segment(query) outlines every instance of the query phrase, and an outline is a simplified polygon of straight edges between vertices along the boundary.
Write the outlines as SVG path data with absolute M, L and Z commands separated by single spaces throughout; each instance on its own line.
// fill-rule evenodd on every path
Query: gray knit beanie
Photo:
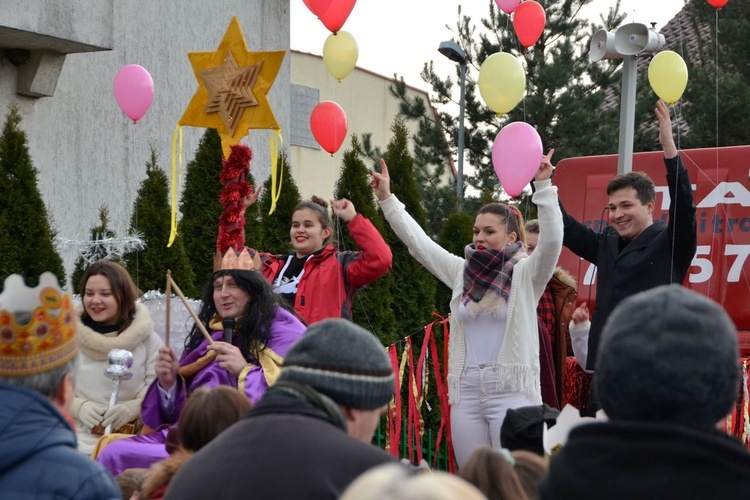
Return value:
M 394 395 L 394 375 L 390 360 L 384 348 L 374 335 L 361 327 L 345 319 L 328 319 L 310 326 L 304 335 L 293 344 L 286 355 L 278 382 L 285 381 L 308 385 L 330 398 L 336 403 L 355 409 L 370 410 L 378 408 L 388 403 Z
M 728 414 L 738 395 L 739 381 L 739 359 L 736 329 L 723 308 L 710 299 L 677 285 L 666 285 L 635 295 L 622 302 L 610 316 L 603 330 L 597 363 L 595 380 L 603 409 L 611 420 L 620 419 L 672 423 L 699 429 L 709 429 Z

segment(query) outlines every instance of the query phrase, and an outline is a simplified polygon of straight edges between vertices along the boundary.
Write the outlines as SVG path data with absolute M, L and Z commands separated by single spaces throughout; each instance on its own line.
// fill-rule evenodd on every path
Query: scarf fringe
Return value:
M 469 299 L 466 303 L 465 306 L 470 315 L 475 319 L 481 314 L 486 312 L 496 317 L 502 305 L 507 304 L 507 300 L 503 297 L 492 290 L 488 290 L 479 302 L 475 302 Z

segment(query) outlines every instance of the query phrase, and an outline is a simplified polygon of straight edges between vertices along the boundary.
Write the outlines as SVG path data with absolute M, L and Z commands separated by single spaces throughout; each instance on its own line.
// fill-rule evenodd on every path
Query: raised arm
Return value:
M 558 198 L 557 202 L 562 216 L 563 228 L 563 244 L 578 256 L 583 258 L 592 263 L 596 264 L 598 243 L 600 234 L 587 227 L 568 214 L 561 203 Z M 549 179 L 554 168 L 551 162 L 555 149 L 551 149 L 548 154 L 543 156 L 540 166 L 540 170 L 535 177 L 538 180 L 542 180 Z M 545 172 L 541 178 L 539 176 L 540 172 Z
M 557 199 L 557 188 L 551 184 L 552 167 L 549 159 L 554 151 L 553 149 L 543 160 L 535 177 L 535 191 L 531 200 L 538 206 L 540 232 L 538 246 L 528 259 L 532 272 L 532 279 L 539 298 L 543 292 L 556 267 L 562 246 L 563 234 L 562 218 Z
M 696 209 L 690 179 L 679 155 L 673 138 L 671 118 L 666 104 L 661 100 L 656 103 L 655 113 L 659 123 L 659 139 L 664 152 L 667 177 L 667 183 L 670 196 L 668 231 L 674 253 L 673 258 L 674 266 L 673 270 L 675 282 L 682 283 L 686 275 L 697 248 Z
M 343 199 L 339 200 L 331 200 L 331 205 L 336 215 L 347 224 L 350 234 L 359 248 L 359 252 L 354 253 L 355 257 L 349 262 L 346 268 L 346 276 L 349 286 L 354 289 L 368 285 L 386 274 L 392 265 L 392 252 L 380 233 L 367 218 L 357 213 L 353 205 L 349 200 Z
M 385 161 L 381 159 L 381 172 L 372 172 L 373 178 L 371 184 L 378 198 L 385 217 L 396 234 L 409 250 L 410 254 L 432 274 L 452 289 L 454 285 L 455 278 L 463 269 L 464 259 L 448 252 L 430 238 L 419 224 L 406 212 L 405 207 L 390 191 L 390 179 Z

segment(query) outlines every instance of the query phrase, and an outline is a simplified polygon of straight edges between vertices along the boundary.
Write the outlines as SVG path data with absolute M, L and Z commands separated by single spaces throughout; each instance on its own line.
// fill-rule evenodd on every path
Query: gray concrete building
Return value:
M 289 50 L 289 2 L 273 0 L 116 0 L 0 0 L 0 121 L 4 121 L 9 105 L 18 106 L 33 162 L 38 171 L 39 188 L 61 239 L 87 239 L 90 228 L 98 223 L 98 207 L 108 205 L 112 228 L 120 235 L 126 232 L 139 183 L 144 179 L 151 146 L 159 153 L 159 165 L 167 171 L 171 163 L 171 142 L 174 128 L 198 86 L 186 53 L 216 51 L 233 15 L 237 16 L 250 51 Z M 113 96 L 113 81 L 119 69 L 128 64 L 139 64 L 148 70 L 154 80 L 155 98 L 147 114 L 136 125 L 121 112 Z M 288 54 L 267 97 L 283 132 L 290 129 L 290 62 Z M 269 171 L 269 132 L 253 131 L 244 141 L 254 150 L 252 169 L 256 179 L 266 179 Z M 185 162 L 192 158 L 204 130 L 185 126 L 183 140 Z M 62 252 L 67 270 L 71 271 L 76 252 Z

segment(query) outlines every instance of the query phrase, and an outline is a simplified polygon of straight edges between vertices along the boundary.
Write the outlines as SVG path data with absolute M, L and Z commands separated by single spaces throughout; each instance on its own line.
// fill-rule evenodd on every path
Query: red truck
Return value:
M 725 308 L 737 327 L 742 355 L 750 356 L 750 146 L 686 150 L 679 151 L 690 177 L 697 213 L 698 248 L 684 286 L 686 286 L 717 301 Z M 607 214 L 602 210 L 607 204 L 606 184 L 617 174 L 617 155 L 564 159 L 557 164 L 554 183 L 559 187 L 559 196 L 568 213 L 588 226 L 596 230 L 607 224 Z M 670 201 L 662 152 L 636 153 L 633 158 L 633 170 L 645 172 L 654 180 L 657 195 L 654 220 L 666 220 Z M 564 248 L 559 265 L 577 277 L 579 301 L 592 301 L 589 305 L 592 311 L 595 294 L 595 267 Z

